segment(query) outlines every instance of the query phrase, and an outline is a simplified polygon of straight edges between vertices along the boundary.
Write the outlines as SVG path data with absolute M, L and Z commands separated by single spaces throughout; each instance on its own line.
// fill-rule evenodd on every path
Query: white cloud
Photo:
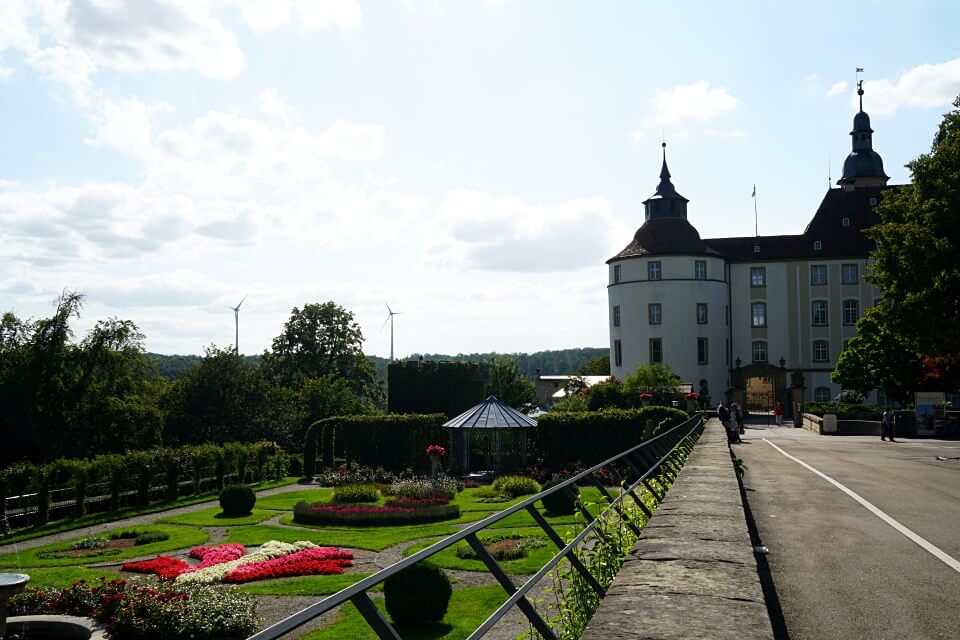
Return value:
M 828 97 L 830 97 L 842 94 L 846 92 L 849 86 L 847 81 L 840 81 L 835 83 L 827 90 L 826 95 Z
M 805 80 L 811 82 L 815 82 L 819 80 L 819 76 L 816 72 L 812 72 L 805 77 Z
M 892 116 L 902 107 L 932 108 L 948 106 L 960 92 L 960 58 L 938 64 L 923 64 L 912 68 L 903 73 L 897 81 L 891 81 L 885 78 L 864 82 L 865 95 L 864 100 L 865 110 L 872 114 Z M 858 97 L 854 93 L 851 97 L 851 104 L 858 109 Z
M 253 28 L 259 30 L 273 29 L 291 22 L 306 30 L 324 30 L 332 27 L 347 30 L 351 29 L 361 24 L 363 15 L 362 6 L 359 0 L 232 0 L 244 20 Z
M 55 46 L 46 48 L 33 50 L 28 55 L 28 61 L 32 66 L 46 76 L 64 84 L 71 89 L 78 103 L 85 106 L 90 103 L 91 95 L 91 88 L 90 77 L 95 70 L 95 65 L 89 56 L 81 49 L 70 49 L 60 46 Z
M 624 231 L 612 215 L 613 203 L 603 198 L 580 198 L 558 204 L 531 204 L 516 196 L 493 196 L 468 189 L 455 189 L 448 192 L 436 211 L 435 222 L 446 231 L 448 237 L 427 250 L 426 262 L 432 266 L 454 266 L 468 270 L 541 272 L 570 271 L 602 263 L 620 238 L 624 238 Z
M 657 91 L 656 104 L 657 113 L 649 122 L 661 124 L 696 121 L 709 121 L 736 108 L 738 100 L 724 87 L 711 87 L 707 81 L 702 80 L 688 85 L 678 85 L 668 89 Z
M 743 129 L 738 128 L 730 129 L 716 129 L 706 128 L 704 130 L 704 134 L 710 137 L 724 139 L 744 139 L 750 137 L 749 132 Z
M 276 89 L 271 88 L 266 90 L 259 95 L 257 99 L 258 108 L 264 113 L 275 118 L 285 125 L 290 125 L 294 122 L 299 119 L 299 114 L 296 109 L 281 99 Z

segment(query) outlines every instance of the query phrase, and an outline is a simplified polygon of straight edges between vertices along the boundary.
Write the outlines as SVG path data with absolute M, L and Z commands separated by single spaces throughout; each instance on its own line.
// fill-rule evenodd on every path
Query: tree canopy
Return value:
M 536 389 L 533 382 L 526 378 L 520 369 L 516 360 L 508 357 L 501 357 L 493 360 L 490 365 L 489 375 L 488 392 L 505 404 L 520 411 L 527 412 L 537 407 Z
M 883 323 L 912 349 L 924 355 L 960 354 L 960 258 L 960 173 L 960 96 L 953 102 L 955 109 L 945 115 L 934 138 L 930 153 L 921 155 L 907 165 L 912 174 L 912 183 L 886 192 L 876 210 L 881 220 L 879 224 L 866 232 L 879 243 L 873 254 L 872 272 L 867 279 L 883 291 Z

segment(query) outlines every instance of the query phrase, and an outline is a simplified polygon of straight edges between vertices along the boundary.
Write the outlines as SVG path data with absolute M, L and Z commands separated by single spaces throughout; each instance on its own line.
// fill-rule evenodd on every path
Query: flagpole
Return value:
M 756 191 L 756 187 L 754 183 L 752 196 L 754 201 L 755 221 L 755 237 L 759 237 L 758 230 L 758 219 L 757 208 Z

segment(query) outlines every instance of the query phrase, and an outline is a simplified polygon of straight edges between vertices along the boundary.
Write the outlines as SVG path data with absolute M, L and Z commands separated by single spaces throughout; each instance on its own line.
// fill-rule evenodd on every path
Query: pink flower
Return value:
M 352 566 L 353 556 L 350 552 L 333 547 L 320 547 L 308 549 L 265 561 L 240 565 L 225 575 L 221 581 L 236 584 L 266 579 L 295 576 L 341 574 L 345 567 Z
M 442 456 L 446 454 L 446 450 L 442 445 L 430 444 L 426 449 L 426 454 L 429 456 Z
M 201 560 L 199 564 L 187 568 L 180 573 L 190 573 L 216 565 L 238 559 L 244 555 L 246 551 L 244 546 L 240 544 L 225 544 L 214 547 L 197 547 L 190 550 L 190 557 Z

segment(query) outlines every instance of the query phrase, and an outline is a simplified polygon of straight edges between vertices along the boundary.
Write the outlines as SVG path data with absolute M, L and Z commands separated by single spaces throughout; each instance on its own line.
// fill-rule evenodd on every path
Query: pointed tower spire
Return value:
M 663 155 L 662 166 L 660 174 L 660 181 L 653 196 L 644 201 L 645 209 L 645 219 L 658 218 L 681 218 L 686 219 L 686 206 L 689 201 L 677 192 L 672 182 L 665 155 L 666 143 L 664 140 L 661 145 Z

